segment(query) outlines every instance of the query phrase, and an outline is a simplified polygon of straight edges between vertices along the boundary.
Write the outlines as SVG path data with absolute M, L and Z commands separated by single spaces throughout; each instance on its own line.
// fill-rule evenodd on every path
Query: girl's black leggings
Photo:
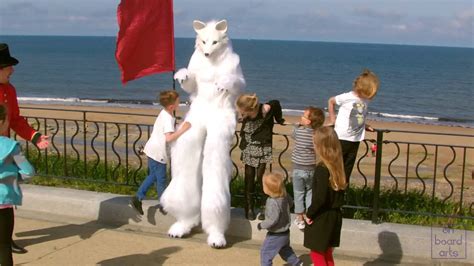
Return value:
M 265 198 L 264 196 L 263 189 L 262 178 L 265 172 L 266 166 L 264 162 L 257 167 L 253 167 L 248 165 L 245 165 L 245 192 L 249 194 L 254 195 L 255 194 L 255 190 L 256 184 L 258 184 L 261 195 L 259 195 L 259 198 Z M 256 176 L 256 181 L 255 179 Z
M 14 226 L 14 212 L 13 208 L 7 208 L 3 209 L 0 209 L 0 266 L 8 266 L 13 265 L 12 251 L 11 247 L 12 243 L 12 237 Z

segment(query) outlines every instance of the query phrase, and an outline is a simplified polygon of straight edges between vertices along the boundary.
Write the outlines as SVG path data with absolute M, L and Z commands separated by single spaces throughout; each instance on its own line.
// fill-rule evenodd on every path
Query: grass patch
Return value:
M 459 208 L 459 204 L 449 201 L 444 202 L 440 199 L 435 197 L 434 199 L 416 190 L 412 190 L 405 193 L 401 191 L 389 190 L 381 190 L 379 197 L 379 209 L 385 209 L 378 214 L 379 222 L 386 222 L 429 226 L 434 225 L 453 225 L 459 229 L 474 230 L 474 220 L 470 219 L 459 219 L 430 216 L 427 214 L 431 213 L 441 215 L 447 215 L 472 216 L 468 207 Z M 363 189 L 360 187 L 350 187 L 346 193 L 346 205 L 371 207 L 372 205 L 374 194 L 373 190 L 369 188 Z M 344 209 L 344 217 L 349 218 L 368 220 L 372 220 L 372 211 L 368 210 L 364 210 Z M 400 211 L 424 213 L 425 215 L 395 212 Z

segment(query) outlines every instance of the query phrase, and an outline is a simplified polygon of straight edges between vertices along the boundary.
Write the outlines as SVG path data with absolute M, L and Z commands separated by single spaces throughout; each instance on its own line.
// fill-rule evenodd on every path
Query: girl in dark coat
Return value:
M 306 224 L 304 232 L 304 246 L 311 250 L 310 255 L 314 265 L 334 265 L 333 255 L 332 257 L 333 248 L 339 246 L 342 223 L 342 217 L 341 208 L 344 203 L 344 191 L 347 185 L 345 176 L 340 143 L 336 134 L 332 127 L 322 127 L 314 131 L 314 141 L 315 151 L 320 161 L 317 165 L 314 173 L 312 191 L 313 191 L 311 204 L 307 211 L 305 220 Z

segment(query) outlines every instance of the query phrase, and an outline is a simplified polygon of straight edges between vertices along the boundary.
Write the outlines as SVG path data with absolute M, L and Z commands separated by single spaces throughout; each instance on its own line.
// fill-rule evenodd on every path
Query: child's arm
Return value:
M 365 130 L 369 131 L 370 132 L 375 132 L 375 129 L 368 124 L 365 125 Z
M 165 136 L 166 142 L 171 142 L 176 140 L 177 139 L 184 133 L 191 128 L 191 124 L 189 122 L 185 121 L 182 125 L 177 131 L 173 132 L 165 133 Z
M 311 204 L 308 208 L 306 213 L 307 219 L 308 224 L 312 223 L 308 221 L 308 218 L 311 222 L 318 214 L 326 201 L 326 197 L 327 191 L 329 184 L 329 170 L 322 166 L 318 165 L 314 171 L 312 191 L 312 199 Z
M 279 124 L 283 125 L 285 121 L 285 120 L 283 117 L 282 108 L 280 102 L 277 100 L 272 100 L 265 104 L 264 107 L 264 115 L 271 110 L 272 110 L 274 119 Z
M 335 110 L 336 101 L 335 97 L 330 97 L 328 101 L 328 120 L 327 125 L 334 125 L 336 119 Z
M 19 145 L 12 154 L 14 162 L 19 169 L 19 174 L 21 174 L 22 179 L 33 176 L 35 172 L 34 168 L 29 162 L 23 155 L 20 151 Z
M 280 209 L 277 204 L 275 200 L 270 200 L 268 206 L 266 206 L 265 213 L 265 220 L 258 224 L 258 228 L 259 230 L 263 229 L 267 229 L 271 227 L 277 223 L 279 219 L 280 213 Z

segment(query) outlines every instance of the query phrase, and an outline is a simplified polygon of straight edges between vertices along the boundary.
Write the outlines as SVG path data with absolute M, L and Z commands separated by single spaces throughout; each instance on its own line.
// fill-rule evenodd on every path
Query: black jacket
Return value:
M 282 109 L 279 100 L 272 100 L 267 103 L 271 107 L 268 113 L 266 113 L 264 117 L 264 121 L 261 126 L 257 129 L 255 131 L 251 136 L 252 140 L 258 141 L 262 143 L 262 145 L 268 144 L 272 145 L 272 136 L 273 132 L 274 120 L 279 124 L 283 124 L 285 121 L 282 115 Z M 244 128 L 247 122 L 256 120 L 262 118 L 263 114 L 263 104 L 260 104 L 259 108 L 259 112 L 255 118 L 247 118 L 242 121 L 242 129 Z M 240 131 L 241 141 L 239 147 L 243 150 L 248 144 L 245 139 L 243 130 Z
M 344 203 L 344 191 L 334 191 L 329 183 L 329 170 L 322 164 L 318 164 L 315 169 L 312 188 L 312 201 L 310 206 L 307 211 L 306 216 L 314 221 L 311 225 L 306 224 L 304 231 L 304 246 L 312 250 L 320 252 L 324 252 L 330 247 L 338 247 L 340 242 L 340 237 L 342 225 L 342 215 L 341 208 Z

